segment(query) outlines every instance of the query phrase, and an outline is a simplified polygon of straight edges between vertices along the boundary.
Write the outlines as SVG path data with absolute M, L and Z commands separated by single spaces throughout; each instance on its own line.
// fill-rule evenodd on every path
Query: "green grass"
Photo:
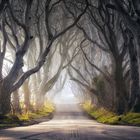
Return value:
M 126 123 L 135 125 L 139 125 L 140 127 L 140 113 L 134 113 L 130 112 L 128 113 L 125 115 L 124 115 L 121 117 L 123 122 Z
M 54 107 L 52 103 L 46 103 L 44 107 L 39 110 L 38 110 L 34 112 L 28 112 L 25 114 L 18 115 L 18 118 L 23 121 L 30 121 L 31 120 L 40 118 L 46 116 L 50 115 L 53 111 L 54 113 L 55 108 L 54 110 Z
M 83 105 L 83 109 L 93 118 L 97 120 L 98 122 L 108 124 L 118 124 L 131 125 L 135 125 L 140 126 L 140 113 L 134 113 L 130 112 L 126 114 L 122 115 L 119 116 L 114 113 L 107 110 L 103 108 L 98 108 L 93 105 L 92 105 L 90 101 L 86 101 Z
M 0 120 L 0 129 L 5 128 L 19 126 L 22 122 L 26 122 L 27 125 L 30 121 L 44 117 L 46 117 L 53 113 L 55 109 L 54 108 L 54 107 L 52 103 L 46 103 L 44 107 L 39 110 L 38 110 L 34 112 L 29 112 L 22 114 L 18 114 L 10 115 L 12 114 L 7 114 L 4 119 Z

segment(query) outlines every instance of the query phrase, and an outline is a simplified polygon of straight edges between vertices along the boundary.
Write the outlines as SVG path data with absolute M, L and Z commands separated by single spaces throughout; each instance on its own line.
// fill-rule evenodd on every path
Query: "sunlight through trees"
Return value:
M 63 90 L 67 93 L 67 87 L 71 89 L 71 92 L 80 103 L 90 100 L 92 104 L 98 107 L 102 107 L 107 110 L 115 113 L 119 115 L 129 112 L 140 112 L 140 57 L 140 24 L 139 20 L 140 16 L 140 2 L 137 0 L 134 1 L 130 0 L 103 0 L 41 0 L 6 0 L 8 1 L 1 0 L 0 3 L 0 115 L 5 115 L 9 113 L 13 113 L 34 112 L 44 107 L 45 103 L 50 100 L 56 99 Z M 67 82 L 69 85 L 65 86 Z

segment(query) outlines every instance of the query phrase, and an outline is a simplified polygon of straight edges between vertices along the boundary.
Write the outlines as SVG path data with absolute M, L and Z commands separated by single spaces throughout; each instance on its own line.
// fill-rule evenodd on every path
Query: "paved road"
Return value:
M 53 120 L 30 126 L 24 127 L 19 127 L 2 130 L 0 130 L 0 140 L 140 140 L 140 127 L 120 126 L 115 126 L 105 125 L 101 124 L 89 119 L 80 109 L 76 104 L 70 105 L 71 104 L 67 105 L 66 104 L 62 105 L 57 105 L 57 110 Z

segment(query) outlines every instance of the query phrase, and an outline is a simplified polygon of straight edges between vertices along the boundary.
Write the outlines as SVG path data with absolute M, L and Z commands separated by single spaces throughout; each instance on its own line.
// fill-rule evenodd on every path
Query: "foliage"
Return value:
M 122 116 L 122 121 L 128 123 L 129 124 L 140 125 L 140 113 L 134 113 L 131 112 L 127 113 L 127 114 Z
M 101 107 L 102 108 L 98 108 L 91 103 L 91 101 L 87 101 L 82 105 L 84 110 L 93 118 L 97 120 L 98 122 L 108 124 L 116 124 L 131 125 L 135 125 L 140 126 L 140 113 L 136 113 L 130 112 L 126 114 L 120 115 L 116 115 L 115 113 L 108 111 L 108 110 Z
M 30 125 L 30 121 L 32 121 L 43 117 L 47 117 L 46 118 L 54 112 L 54 105 L 52 103 L 48 102 L 47 102 L 44 107 L 41 108 L 41 109 L 34 112 L 30 112 L 32 111 L 25 113 L 21 114 L 17 114 L 13 115 L 9 114 L 5 116 L 4 115 L 2 120 L 1 118 L 0 125 L 0 129 L 4 128 L 13 127 L 17 126 L 22 125 L 23 122 L 27 124 L 28 126 L 28 122 Z
M 20 120 L 24 121 L 28 121 L 34 119 L 41 118 L 39 117 L 47 116 L 51 113 L 54 112 L 54 107 L 52 103 L 48 102 L 44 105 L 45 106 L 41 108 L 41 109 L 34 112 L 29 111 L 29 112 L 19 115 L 18 116 Z

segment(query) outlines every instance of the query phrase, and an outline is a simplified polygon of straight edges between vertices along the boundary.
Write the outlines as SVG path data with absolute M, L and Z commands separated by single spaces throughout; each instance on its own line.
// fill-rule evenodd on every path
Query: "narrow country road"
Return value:
M 50 121 L 30 126 L 23 127 L 9 128 L 11 129 L 0 130 L 0 140 L 51 140 L 140 140 L 140 127 L 120 126 L 113 126 L 101 124 L 89 119 L 81 110 L 76 104 L 60 104 L 56 106 L 56 112 L 54 118 Z

